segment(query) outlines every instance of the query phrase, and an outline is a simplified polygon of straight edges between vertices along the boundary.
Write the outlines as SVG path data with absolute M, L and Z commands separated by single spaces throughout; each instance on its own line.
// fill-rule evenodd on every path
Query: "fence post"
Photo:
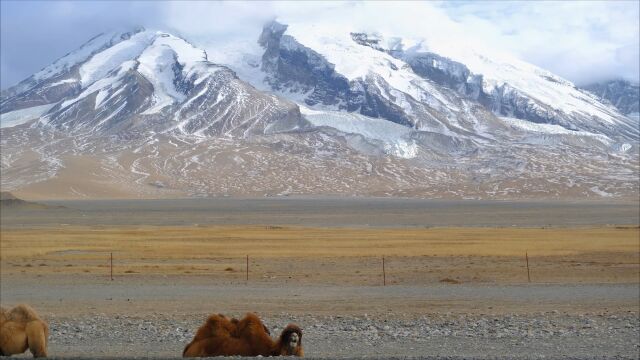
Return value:
M 385 258 L 383 254 L 382 258 L 382 262 L 383 278 L 383 286 L 386 286 L 386 277 L 385 262 Z
M 525 252 L 526 263 L 527 269 L 527 273 L 528 281 L 530 284 L 531 280 L 530 275 L 530 271 L 528 257 L 528 252 Z
M 110 256 L 110 278 L 112 282 L 113 280 L 113 254 L 111 251 Z

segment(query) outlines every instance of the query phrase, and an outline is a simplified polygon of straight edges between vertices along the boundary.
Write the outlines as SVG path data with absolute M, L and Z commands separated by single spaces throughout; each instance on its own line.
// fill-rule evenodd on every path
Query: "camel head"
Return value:
M 302 356 L 302 332 L 301 328 L 294 324 L 289 324 L 283 331 L 280 337 L 280 345 L 281 343 L 280 355 L 291 355 Z

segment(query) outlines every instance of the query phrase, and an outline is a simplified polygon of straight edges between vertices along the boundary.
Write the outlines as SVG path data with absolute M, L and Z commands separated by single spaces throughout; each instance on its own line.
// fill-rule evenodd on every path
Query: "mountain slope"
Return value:
M 638 126 L 606 102 L 545 71 L 517 61 L 498 60 L 466 49 L 444 49 L 441 54 L 423 42 L 348 29 L 270 22 L 255 38 L 255 47 L 240 43 L 205 51 L 183 39 L 162 31 L 136 30 L 100 35 L 2 94 L 0 101 L 1 188 L 36 198 L 223 196 L 265 196 L 299 194 L 321 194 L 474 198 L 635 198 L 638 193 Z

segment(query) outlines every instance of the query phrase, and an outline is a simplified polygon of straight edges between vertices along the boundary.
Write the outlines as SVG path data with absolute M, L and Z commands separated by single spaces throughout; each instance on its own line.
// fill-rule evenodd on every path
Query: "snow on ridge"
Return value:
M 474 74 L 483 76 L 483 90 L 487 93 L 493 93 L 506 84 L 512 89 L 534 100 L 547 105 L 568 115 L 577 115 L 586 120 L 596 117 L 610 124 L 620 124 L 622 117 L 614 108 L 598 101 L 595 97 L 576 88 L 574 84 L 550 72 L 506 54 L 482 51 L 471 46 L 465 46 L 449 41 L 432 41 L 426 37 L 402 38 L 375 33 L 371 35 L 379 41 L 378 46 L 384 50 L 403 50 L 408 53 L 432 52 L 465 65 Z M 332 25 L 301 23 L 287 23 L 286 35 L 292 36 L 301 44 L 321 54 L 331 63 L 335 65 L 335 71 L 349 79 L 363 78 L 372 73 L 379 75 L 393 87 L 422 101 L 420 94 L 425 94 L 418 87 L 426 87 L 428 83 L 408 69 L 406 63 L 386 53 L 367 46 L 355 44 L 350 35 L 355 29 L 339 24 Z M 451 108 L 449 103 L 438 95 L 438 91 L 434 89 L 427 89 L 429 93 Z
M 184 67 L 184 71 L 188 73 L 192 71 L 199 63 L 207 61 L 207 56 L 205 51 L 197 48 L 195 46 L 183 39 L 167 33 L 159 32 L 159 36 L 154 42 L 153 46 L 165 46 L 170 48 L 175 52 L 178 62 Z
M 595 96 L 580 90 L 571 82 L 543 69 L 509 55 L 500 53 L 483 53 L 473 48 L 436 42 L 430 43 L 424 39 L 404 39 L 392 38 L 394 42 L 399 42 L 401 47 L 410 53 L 432 52 L 463 64 L 474 74 L 483 76 L 483 90 L 489 94 L 505 84 L 522 93 L 567 114 L 581 114 L 588 117 L 595 116 L 606 122 L 613 124 L 618 122 L 616 109 L 601 103 Z
M 99 91 L 96 101 L 95 107 L 97 108 L 102 102 L 107 101 L 106 94 L 102 93 L 103 91 L 107 91 L 112 88 L 119 86 L 123 75 L 128 71 L 134 68 L 137 66 L 137 62 L 133 60 L 129 60 L 121 63 L 117 71 L 111 73 L 111 75 L 102 78 L 96 81 L 74 98 L 65 101 L 61 103 L 61 108 L 64 108 L 75 103 L 97 91 Z
M 211 70 L 201 67 L 207 61 L 206 52 L 195 47 L 185 40 L 167 33 L 158 32 L 155 40 L 137 59 L 139 63 L 138 71 L 154 86 L 154 105 L 142 114 L 153 114 L 174 103 L 184 101 L 187 96 L 176 89 L 174 83 L 176 73 L 174 67 L 175 62 L 180 64 L 185 77 L 190 77 L 195 74 L 200 76 L 195 81 L 196 86 Z
M 148 80 L 152 83 L 154 90 L 155 104 L 144 113 L 154 113 L 175 102 L 184 100 L 185 95 L 180 93 L 175 87 L 174 82 L 175 75 L 174 68 L 175 62 L 179 63 L 186 77 L 197 73 L 204 69 L 201 65 L 207 62 L 206 52 L 195 47 L 183 39 L 161 31 L 144 30 L 136 33 L 126 38 L 123 32 L 114 32 L 97 36 L 91 40 L 78 50 L 71 53 L 50 67 L 50 73 L 55 69 L 86 61 L 79 67 L 80 83 L 83 90 L 81 94 L 62 103 L 62 107 L 66 107 L 97 91 L 95 109 L 99 107 L 107 100 L 109 89 L 118 86 L 120 78 L 126 71 L 136 68 Z M 70 78 L 57 82 L 50 86 L 76 81 Z M 205 69 L 201 75 L 205 75 L 211 71 Z
M 137 58 L 152 42 L 156 36 L 156 32 L 147 31 L 143 31 L 132 36 L 128 39 L 120 42 L 94 55 L 79 68 L 81 86 L 84 88 L 105 77 L 111 71 L 119 67 L 123 62 Z
M 41 70 L 34 75 L 34 79 L 39 82 L 40 81 L 59 74 L 80 63 L 84 62 L 97 52 L 103 48 L 111 46 L 125 40 L 127 34 L 131 34 L 132 31 L 111 31 L 113 32 L 102 33 L 94 37 L 85 43 L 78 49 L 67 54 Z
M 320 34 L 315 24 L 288 23 L 283 39 L 290 36 L 303 46 L 307 47 L 323 56 L 328 62 L 334 65 L 334 70 L 349 80 L 372 78 L 383 96 L 388 92 L 377 79 L 382 79 L 392 88 L 410 96 L 417 101 L 427 103 L 433 107 L 443 106 L 454 111 L 459 110 L 457 106 L 451 102 L 435 87 L 428 81 L 414 73 L 405 62 L 390 55 L 367 46 L 363 46 L 354 42 L 351 36 L 352 31 L 348 28 L 339 26 L 323 28 Z M 403 106 L 400 100 L 388 99 L 398 105 Z
M 400 89 L 408 88 L 410 79 L 402 76 L 393 69 L 402 67 L 406 63 L 387 54 L 365 46 L 360 46 L 353 42 L 349 31 L 338 27 L 330 31 L 323 29 L 323 33 L 319 34 L 313 24 L 297 24 L 288 24 L 285 34 L 291 36 L 299 43 L 321 54 L 327 61 L 335 66 L 335 71 L 350 80 L 366 77 L 371 71 L 398 84 L 393 84 Z M 287 41 L 283 40 L 286 46 Z

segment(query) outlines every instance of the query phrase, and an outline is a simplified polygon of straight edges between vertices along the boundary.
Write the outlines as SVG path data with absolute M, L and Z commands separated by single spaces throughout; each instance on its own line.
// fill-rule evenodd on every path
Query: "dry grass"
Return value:
M 630 227 L 568 228 L 437 228 L 382 229 L 285 227 L 268 229 L 257 226 L 212 226 L 205 227 L 70 227 L 47 229 L 13 230 L 2 230 L 0 246 L 3 259 L 40 257 L 67 252 L 77 258 L 92 258 L 95 252 L 118 252 L 121 257 L 160 259 L 225 257 L 237 257 L 249 254 L 253 257 L 302 257 L 375 256 L 384 254 L 390 256 L 521 256 L 526 251 L 535 256 L 566 255 L 599 252 L 638 252 L 639 228 Z
M 2 270 L 10 272 L 18 272 L 29 266 L 29 273 L 105 273 L 109 265 L 109 253 L 113 252 L 116 263 L 116 270 L 131 274 L 183 274 L 215 276 L 225 280 L 244 277 L 244 256 L 250 254 L 252 278 L 265 279 L 290 279 L 310 282 L 337 281 L 359 282 L 378 281 L 379 255 L 388 256 L 388 279 L 390 283 L 437 282 L 446 277 L 463 282 L 502 281 L 522 281 L 525 250 L 532 261 L 534 278 L 550 281 L 638 282 L 639 229 L 635 227 L 559 228 L 330 228 L 243 226 L 177 227 L 146 227 L 69 227 L 45 229 L 2 229 L 0 245 Z M 32 267 L 33 262 L 48 264 L 41 267 Z
M 455 284 L 461 284 L 461 281 L 454 279 L 449 278 L 445 278 L 440 280 L 440 283 Z

